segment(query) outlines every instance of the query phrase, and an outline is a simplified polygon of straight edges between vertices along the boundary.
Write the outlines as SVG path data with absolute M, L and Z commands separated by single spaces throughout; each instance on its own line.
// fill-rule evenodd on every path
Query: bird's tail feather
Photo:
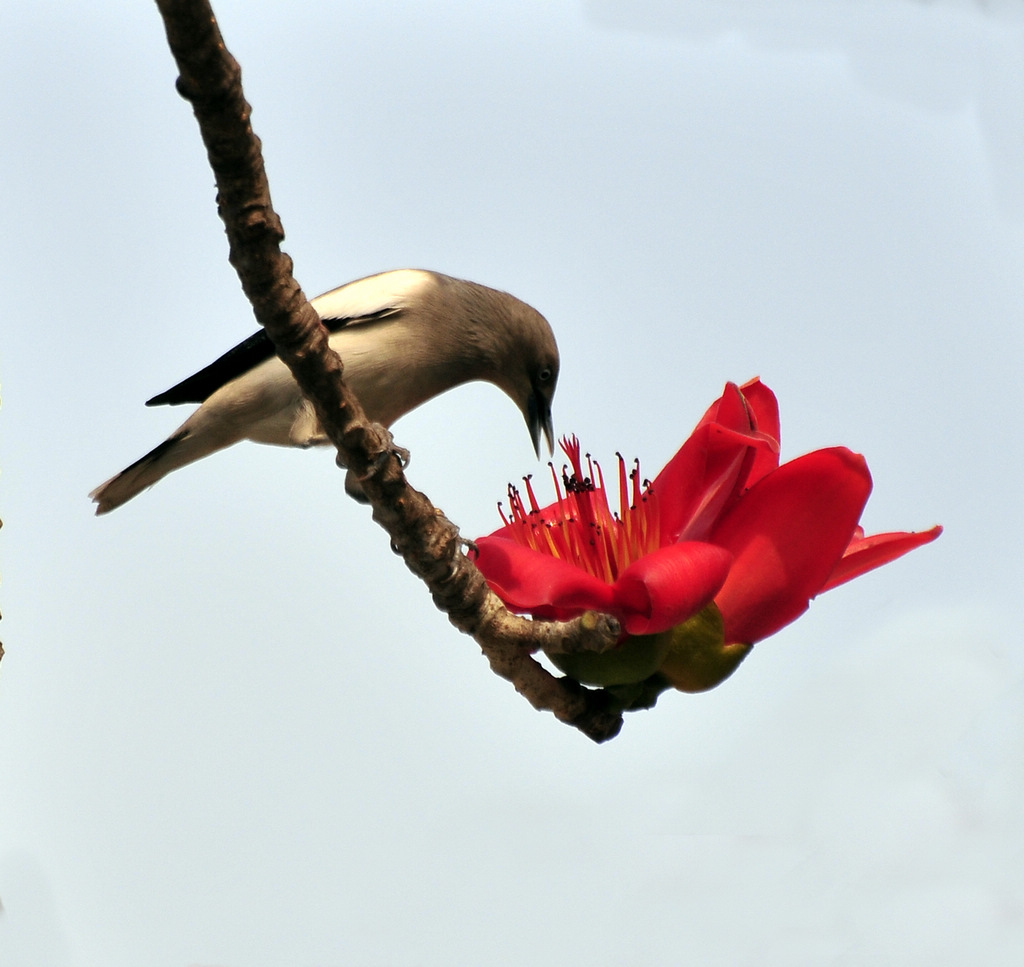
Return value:
M 89 496 L 97 504 L 96 515 L 102 515 L 120 506 L 157 482 L 170 472 L 200 457 L 204 453 L 189 453 L 190 448 L 183 445 L 190 435 L 188 430 L 182 429 L 160 444 L 144 456 L 92 491 Z

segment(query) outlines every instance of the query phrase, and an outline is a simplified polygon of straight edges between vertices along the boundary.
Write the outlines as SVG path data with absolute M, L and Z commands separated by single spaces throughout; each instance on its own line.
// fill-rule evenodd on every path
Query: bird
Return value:
M 492 383 L 507 394 L 523 414 L 538 459 L 542 433 L 550 453 L 553 448 L 552 404 L 561 360 L 550 324 L 538 311 L 506 292 L 432 271 L 402 268 L 361 278 L 310 300 L 328 330 L 330 346 L 342 356 L 345 381 L 359 398 L 369 419 L 387 427 L 405 414 L 435 396 L 463 383 L 480 380 Z M 241 441 L 305 448 L 329 443 L 312 406 L 276 352 L 266 332 L 262 329 L 193 375 L 147 401 L 147 406 L 199 403 L 199 407 L 166 440 L 90 493 L 99 516 L 119 507 L 173 471 Z M 361 489 L 350 470 L 345 488 L 358 499 Z

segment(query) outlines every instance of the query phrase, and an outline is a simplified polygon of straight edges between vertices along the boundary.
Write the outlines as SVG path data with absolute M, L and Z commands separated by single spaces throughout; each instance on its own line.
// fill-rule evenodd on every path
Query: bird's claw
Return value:
M 356 479 L 360 482 L 364 481 L 382 469 L 389 457 L 394 456 L 398 459 L 403 470 L 408 466 L 411 458 L 410 451 L 397 445 L 389 429 L 378 423 L 374 423 L 372 426 L 384 443 L 371 459 L 368 471 Z
M 403 470 L 408 466 L 411 458 L 410 452 L 406 449 L 395 444 L 392 434 L 387 427 L 377 423 L 373 423 L 369 425 L 375 433 L 378 443 L 376 448 L 369 458 L 369 465 L 366 473 L 359 475 L 354 474 L 342 457 L 340 452 L 336 460 L 338 466 L 349 470 L 349 477 L 353 483 L 359 484 L 373 476 L 383 468 L 389 457 L 393 456 L 398 459 Z
M 345 484 L 346 493 L 360 503 L 370 503 L 362 483 L 382 470 L 389 457 L 394 456 L 398 459 L 403 470 L 407 467 L 410 461 L 410 454 L 408 450 L 396 445 L 389 430 L 381 424 L 374 423 L 370 425 L 375 432 L 379 444 L 369 460 L 369 466 L 366 473 L 358 475 L 347 465 L 340 454 L 336 459 L 337 466 L 347 470 Z

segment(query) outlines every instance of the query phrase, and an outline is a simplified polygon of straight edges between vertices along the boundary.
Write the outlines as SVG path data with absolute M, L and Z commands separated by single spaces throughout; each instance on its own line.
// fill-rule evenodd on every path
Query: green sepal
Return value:
M 605 690 L 616 702 L 623 711 L 630 711 L 647 710 L 654 707 L 661 693 L 672 688 L 668 680 L 659 672 L 641 682 L 624 685 L 607 686 Z
M 670 644 L 659 670 L 676 690 L 693 693 L 705 691 L 715 687 L 731 675 L 753 648 L 752 643 L 725 643 L 723 617 L 717 606 L 712 602 L 696 615 L 666 633 L 670 638 Z
M 651 695 L 645 695 L 649 688 L 637 689 L 638 702 L 654 700 L 667 683 L 678 690 L 691 693 L 709 690 L 729 678 L 753 647 L 747 643 L 724 643 L 724 618 L 713 602 L 685 622 L 660 634 L 630 636 L 605 653 L 552 654 L 548 656 L 561 671 L 582 684 L 605 687 L 638 686 L 658 674 L 659 678 Z M 645 707 L 631 703 L 629 707 Z
M 642 682 L 658 671 L 672 643 L 668 632 L 656 635 L 631 636 L 604 653 L 583 652 L 574 654 L 552 654 L 547 657 L 564 673 L 582 684 L 600 686 L 630 685 Z

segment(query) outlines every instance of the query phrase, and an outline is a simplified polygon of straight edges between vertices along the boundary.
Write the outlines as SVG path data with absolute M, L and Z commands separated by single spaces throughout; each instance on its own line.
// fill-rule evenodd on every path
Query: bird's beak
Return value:
M 547 444 L 549 455 L 553 453 L 553 428 L 551 412 L 549 401 L 534 391 L 529 397 L 528 404 L 527 423 L 536 454 L 540 459 L 540 439 L 542 430 Z

